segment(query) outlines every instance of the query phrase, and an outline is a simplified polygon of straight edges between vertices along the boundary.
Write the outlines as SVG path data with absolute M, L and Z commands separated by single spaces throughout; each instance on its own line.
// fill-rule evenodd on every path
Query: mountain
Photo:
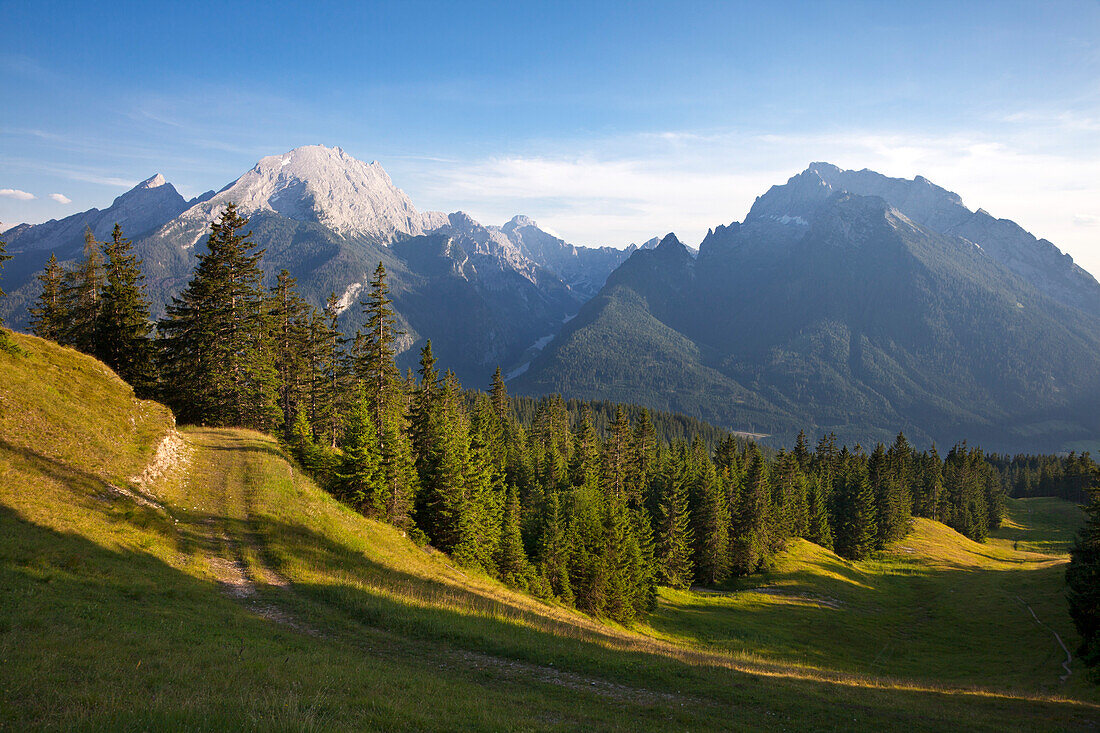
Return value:
M 379 261 L 385 262 L 402 329 L 403 366 L 414 365 L 420 344 L 430 337 L 440 359 L 469 383 L 484 384 L 497 364 L 507 368 L 519 362 L 532 345 L 557 332 L 563 322 L 600 288 L 607 276 L 629 253 L 616 249 L 576 247 L 542 231 L 526 217 L 517 217 L 503 227 L 483 226 L 464 213 L 420 212 L 378 163 L 361 162 L 339 148 L 311 145 L 264 158 L 232 183 L 187 202 L 159 174 L 120 197 L 110 209 L 84 212 L 57 223 L 18 227 L 6 238 L 15 256 L 5 271 L 5 284 L 13 296 L 2 304 L 6 321 L 18 329 L 27 327 L 27 307 L 37 295 L 35 277 L 52 251 L 64 262 L 80 256 L 85 226 L 91 226 L 99 239 L 105 239 L 117 220 L 142 256 L 155 316 L 189 280 L 197 251 L 202 251 L 210 224 L 233 201 L 249 220 L 254 240 L 265 248 L 264 267 L 270 277 L 285 267 L 297 278 L 304 297 L 319 308 L 331 292 L 340 297 L 342 327 L 351 333 L 361 324 L 361 310 L 355 305 Z
M 1037 238 L 1011 220 L 995 218 L 983 209 L 972 211 L 965 206 L 960 197 L 919 176 L 911 180 L 887 177 L 869 170 L 847 171 L 827 163 L 813 163 L 808 170 L 826 184 L 828 190 L 880 197 L 915 223 L 945 234 L 958 236 L 976 244 L 990 257 L 1030 282 L 1045 294 L 1061 303 L 1073 306 L 1095 316 L 1100 316 L 1100 285 L 1095 278 L 1049 241 Z
M 37 283 L 34 276 L 42 269 L 51 252 L 64 262 L 80 257 L 84 243 L 84 232 L 90 227 L 98 241 L 108 240 L 116 222 L 120 225 L 128 237 L 136 239 L 148 234 L 185 211 L 192 202 L 186 200 L 158 173 L 116 198 L 108 208 L 102 210 L 95 208 L 58 220 L 50 220 L 39 225 L 20 224 L 4 234 L 7 249 L 14 257 L 6 265 L 3 275 L 8 298 L 0 302 L 0 309 L 6 322 L 17 328 L 25 327 L 28 319 L 27 308 L 37 297 Z
M 850 173 L 818 163 L 757 199 L 744 222 L 716 228 L 703 241 L 696 259 L 671 235 L 654 250 L 635 252 L 513 383 L 512 391 L 538 393 L 562 390 L 575 397 L 626 400 L 689 413 L 735 429 L 771 434 L 777 442 L 790 442 L 798 430 L 835 432 L 847 442 L 888 440 L 900 428 L 912 439 L 948 445 L 964 437 L 998 449 L 1052 449 L 1100 435 L 1100 319 L 1088 307 L 1095 280 L 1065 265 L 1067 257 L 1048 258 L 1045 240 L 996 237 L 1012 223 L 999 223 L 979 232 L 984 216 L 972 213 L 970 228 L 951 194 L 928 196 L 947 206 L 927 204 L 919 195 L 903 196 L 901 183 L 880 189 L 927 222 L 919 223 L 880 195 L 860 195 L 842 188 Z M 905 182 L 913 191 L 942 191 L 919 179 Z M 860 173 L 853 180 L 895 181 Z M 966 230 L 981 242 L 957 235 Z

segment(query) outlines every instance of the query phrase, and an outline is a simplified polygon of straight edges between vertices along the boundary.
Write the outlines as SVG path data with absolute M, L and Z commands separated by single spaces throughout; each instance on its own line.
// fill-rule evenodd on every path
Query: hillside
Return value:
M 1060 730 L 1092 727 L 1100 718 L 1099 699 L 1075 662 L 1070 680 L 1060 684 L 1059 651 L 1047 630 L 1034 624 L 1016 595 L 1074 646 L 1060 592 L 1062 556 L 1015 551 L 1006 542 L 1030 543 L 1028 503 L 1013 505 L 1011 536 L 979 546 L 933 522 L 918 520 L 913 534 L 880 559 L 852 565 L 809 543 L 794 543 L 769 577 L 751 579 L 755 589 L 708 593 L 663 591 L 658 611 L 644 624 L 625 630 L 508 590 L 495 581 L 460 570 L 438 553 L 420 548 L 389 526 L 366 520 L 335 502 L 286 461 L 274 440 L 249 431 L 188 428 L 176 434 L 170 414 L 158 404 L 133 400 L 131 390 L 95 360 L 35 338 L 15 335 L 23 354 L 0 356 L 0 513 L 0 725 L 15 728 L 212 729 L 744 729 L 1004 729 L 1006 720 L 1017 728 Z M 1073 519 L 1070 513 L 1042 510 L 1044 541 Z

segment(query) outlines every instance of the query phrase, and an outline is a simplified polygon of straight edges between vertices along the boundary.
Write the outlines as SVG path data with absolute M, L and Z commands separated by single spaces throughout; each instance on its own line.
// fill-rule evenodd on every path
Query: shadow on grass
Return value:
M 1006 719 L 1025 727 L 1078 728 L 1100 719 L 1095 708 L 1075 703 L 1038 701 L 946 690 L 876 689 L 851 682 L 806 679 L 763 667 L 753 672 L 731 669 L 701 655 L 672 656 L 655 649 L 626 649 L 620 635 L 581 628 L 447 583 L 385 566 L 308 528 L 260 517 L 230 529 L 267 538 L 266 557 L 290 559 L 357 582 L 309 584 L 265 591 L 263 600 L 282 604 L 310 623 L 332 632 L 323 639 L 302 635 L 222 596 L 213 582 L 195 578 L 143 552 L 108 550 L 80 536 L 58 532 L 27 521 L 15 509 L 0 505 L 0 608 L 6 621 L 0 628 L 0 649 L 9 660 L 18 648 L 19 662 L 0 673 L 0 719 L 16 727 L 60 721 L 110 727 L 121 718 L 145 722 L 137 727 L 171 727 L 172 723 L 264 727 L 253 700 L 226 686 L 227 678 L 251 691 L 264 687 L 291 696 L 295 684 L 309 687 L 320 666 L 337 661 L 341 677 L 329 680 L 328 721 L 337 727 L 401 727 L 420 720 L 416 727 L 562 727 L 687 727 L 691 728 L 872 727 L 882 730 L 957 727 L 999 729 Z M 448 682 L 445 694 L 465 697 L 497 725 L 449 719 L 442 712 L 455 701 L 440 700 L 438 716 L 415 694 L 404 700 L 362 699 L 369 679 L 394 679 L 396 687 Z M 89 704 L 96 699 L 108 699 L 115 718 Z M 387 710 L 380 718 L 358 717 L 379 706 Z

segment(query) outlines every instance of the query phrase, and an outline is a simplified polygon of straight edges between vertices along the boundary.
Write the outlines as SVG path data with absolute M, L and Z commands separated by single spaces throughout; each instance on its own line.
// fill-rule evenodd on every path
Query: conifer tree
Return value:
M 468 421 L 462 401 L 461 389 L 453 373 L 447 372 L 440 397 L 439 430 L 431 447 L 430 470 L 423 487 L 425 498 L 422 514 L 423 526 L 434 546 L 446 552 L 453 552 L 466 538 L 465 531 L 468 525 L 468 506 L 465 481 L 470 441 Z
M 1087 517 L 1086 522 L 1079 532 L 1071 551 L 1071 560 L 1066 571 L 1067 596 L 1070 608 L 1070 614 L 1082 640 L 1077 653 L 1087 666 L 1093 667 L 1100 663 L 1100 471 L 1096 471 L 1093 488 L 1088 489 L 1089 503 L 1084 507 Z
M 615 501 L 623 501 L 635 498 L 632 486 L 628 493 L 627 480 L 630 445 L 630 427 L 621 405 L 616 408 L 615 418 L 610 428 L 604 451 L 604 466 L 603 485 L 605 493 Z
M 154 351 L 150 333 L 152 328 L 140 259 L 133 253 L 132 242 L 124 237 L 120 226 L 115 224 L 110 241 L 103 246 L 106 259 L 104 282 L 97 314 L 95 346 L 96 356 L 132 385 L 139 397 L 151 396 L 155 382 Z
M 869 483 L 865 461 L 858 455 L 847 455 L 846 448 L 842 453 L 840 472 L 837 489 L 839 514 L 835 539 L 836 552 L 846 558 L 856 560 L 866 559 L 875 548 L 877 541 L 876 511 L 873 491 Z
M 504 422 L 510 417 L 510 405 L 506 386 L 502 375 L 501 368 L 497 366 L 492 379 L 490 394 L 493 408 L 500 420 Z
M 633 431 L 626 481 L 629 488 L 628 494 L 631 499 L 631 506 L 635 509 L 650 506 L 654 503 L 652 482 L 658 469 L 658 456 L 656 434 L 649 411 L 643 409 Z
M 693 542 L 687 492 L 683 478 L 675 469 L 670 460 L 668 469 L 663 473 L 659 482 L 662 494 L 656 519 L 656 569 L 658 582 L 669 587 L 681 589 L 689 587 L 694 576 L 692 561 L 692 548 Z
M 741 576 L 757 571 L 764 559 L 770 545 L 768 530 L 769 485 L 767 468 L 764 457 L 758 448 L 754 447 L 746 459 L 748 468 L 738 507 L 732 523 L 731 564 L 733 571 Z
M 40 294 L 35 304 L 30 308 L 32 332 L 39 337 L 60 342 L 68 317 L 63 308 L 64 271 L 52 253 L 43 272 L 37 276 L 41 286 Z
M 100 298 L 103 282 L 103 264 L 100 246 L 89 227 L 85 229 L 84 259 L 72 270 L 67 271 L 63 277 L 62 298 L 62 310 L 67 316 L 59 343 L 71 346 L 87 354 L 96 354 L 96 331 L 99 320 Z
M 640 591 L 641 580 L 646 571 L 637 537 L 624 502 L 612 500 L 607 503 L 604 524 L 606 576 L 603 611 L 609 617 L 623 623 L 629 623 L 637 612 L 636 594 Z
M 505 583 L 514 587 L 526 588 L 529 582 L 530 568 L 524 548 L 520 531 L 520 510 L 518 494 L 514 486 L 509 485 L 506 490 L 506 496 L 496 561 L 500 578 Z
M 6 244 L 0 239 L 0 272 L 2 272 L 4 266 L 3 263 L 8 260 L 12 259 L 12 256 L 6 253 Z M 4 298 L 6 294 L 1 288 L 0 291 L 0 299 Z M 0 326 L 3 326 L 3 319 L 0 317 Z
M 548 583 L 553 594 L 564 603 L 571 604 L 575 601 L 569 575 L 571 552 L 571 546 L 567 529 L 567 520 L 561 507 L 558 494 L 552 493 L 546 503 L 545 522 L 541 535 L 538 554 L 541 573 Z
M 158 324 L 162 337 L 159 366 L 165 397 L 182 421 L 224 426 L 233 425 L 269 430 L 276 426 L 280 413 L 277 403 L 278 380 L 274 365 L 274 347 L 264 306 L 265 296 L 259 264 L 264 250 L 252 251 L 251 232 L 240 233 L 249 221 L 238 214 L 235 204 L 229 204 L 220 217 L 212 223 L 206 253 L 199 253 L 194 276 L 185 289 L 167 308 L 167 315 Z
M 296 413 L 287 434 L 287 443 L 293 455 L 306 471 L 317 472 L 319 468 L 316 461 L 316 445 L 311 425 L 306 416 L 305 408 L 300 408 Z
M 380 260 L 371 281 L 367 299 L 362 304 L 366 322 L 366 332 L 361 346 L 357 371 L 360 379 L 365 387 L 380 438 L 387 413 L 397 400 L 397 390 L 400 379 L 400 373 L 396 366 L 396 340 L 404 333 L 397 329 L 396 315 L 393 309 L 383 264 Z
M 439 407 L 440 391 L 439 376 L 435 366 L 436 360 L 432 352 L 431 341 L 428 340 L 420 353 L 419 384 L 412 398 L 410 418 L 410 428 L 412 445 L 420 481 L 423 486 L 434 485 L 432 473 L 434 467 L 435 445 L 439 438 L 440 422 Z
M 575 432 L 572 464 L 569 472 L 572 485 L 585 487 L 591 489 L 597 489 L 600 484 L 600 442 L 593 423 L 591 410 L 586 408 L 582 411 L 581 420 Z
M 690 450 L 689 493 L 694 544 L 693 564 L 697 582 L 706 585 L 713 585 L 725 579 L 729 572 L 730 523 L 729 506 L 724 487 L 703 443 L 696 437 Z
M 603 498 L 598 491 L 582 488 L 573 490 L 568 534 L 571 540 L 569 579 L 577 607 L 586 612 L 597 615 L 603 613 L 607 599 L 609 570 L 606 553 L 607 545 L 607 533 L 604 519 L 606 515 Z
M 326 301 L 323 317 L 315 320 L 313 326 L 314 338 L 317 343 L 319 364 L 316 379 L 313 416 L 319 440 L 322 436 L 332 450 L 336 448 L 340 431 L 340 416 L 346 406 L 344 396 L 348 391 L 351 383 L 348 356 L 344 349 L 345 342 L 338 328 L 339 309 L 336 294 L 331 292 Z
M 822 547 L 832 549 L 834 543 L 832 530 L 829 521 L 829 514 L 820 480 L 817 476 L 810 476 L 807 480 L 807 526 L 804 538 Z
M 272 323 L 275 344 L 274 364 L 279 380 L 279 404 L 282 411 L 284 425 L 289 427 L 294 414 L 299 411 L 299 405 L 306 401 L 311 357 L 310 346 L 311 307 L 300 297 L 296 289 L 298 281 L 284 268 L 278 273 L 276 283 L 271 287 L 269 311 Z
M 381 460 L 375 429 L 366 397 L 360 394 L 348 417 L 343 448 L 343 455 L 336 477 L 338 489 L 341 496 L 368 517 L 379 518 L 385 515 L 385 501 L 381 483 Z

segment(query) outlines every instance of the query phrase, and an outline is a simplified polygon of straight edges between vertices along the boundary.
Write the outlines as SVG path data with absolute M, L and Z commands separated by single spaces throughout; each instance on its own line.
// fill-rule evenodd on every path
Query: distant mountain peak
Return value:
M 440 223 L 438 216 L 423 217 L 403 191 L 394 186 L 389 176 L 378 162 L 366 163 L 353 157 L 340 148 L 306 144 L 282 154 L 264 157 L 253 168 L 209 199 L 199 201 L 181 217 L 188 221 L 202 220 L 204 225 L 214 219 L 227 203 L 235 202 L 244 215 L 271 214 L 292 220 L 317 222 L 342 236 L 363 236 L 387 243 L 399 235 L 418 235 L 424 233 L 426 223 L 429 227 Z
M 165 185 L 167 182 L 163 175 L 159 172 L 139 184 L 134 189 L 150 189 L 159 187 Z
M 505 231 L 511 231 L 515 229 L 526 227 L 537 227 L 538 226 L 536 222 L 530 218 L 524 215 L 516 215 L 501 228 Z

